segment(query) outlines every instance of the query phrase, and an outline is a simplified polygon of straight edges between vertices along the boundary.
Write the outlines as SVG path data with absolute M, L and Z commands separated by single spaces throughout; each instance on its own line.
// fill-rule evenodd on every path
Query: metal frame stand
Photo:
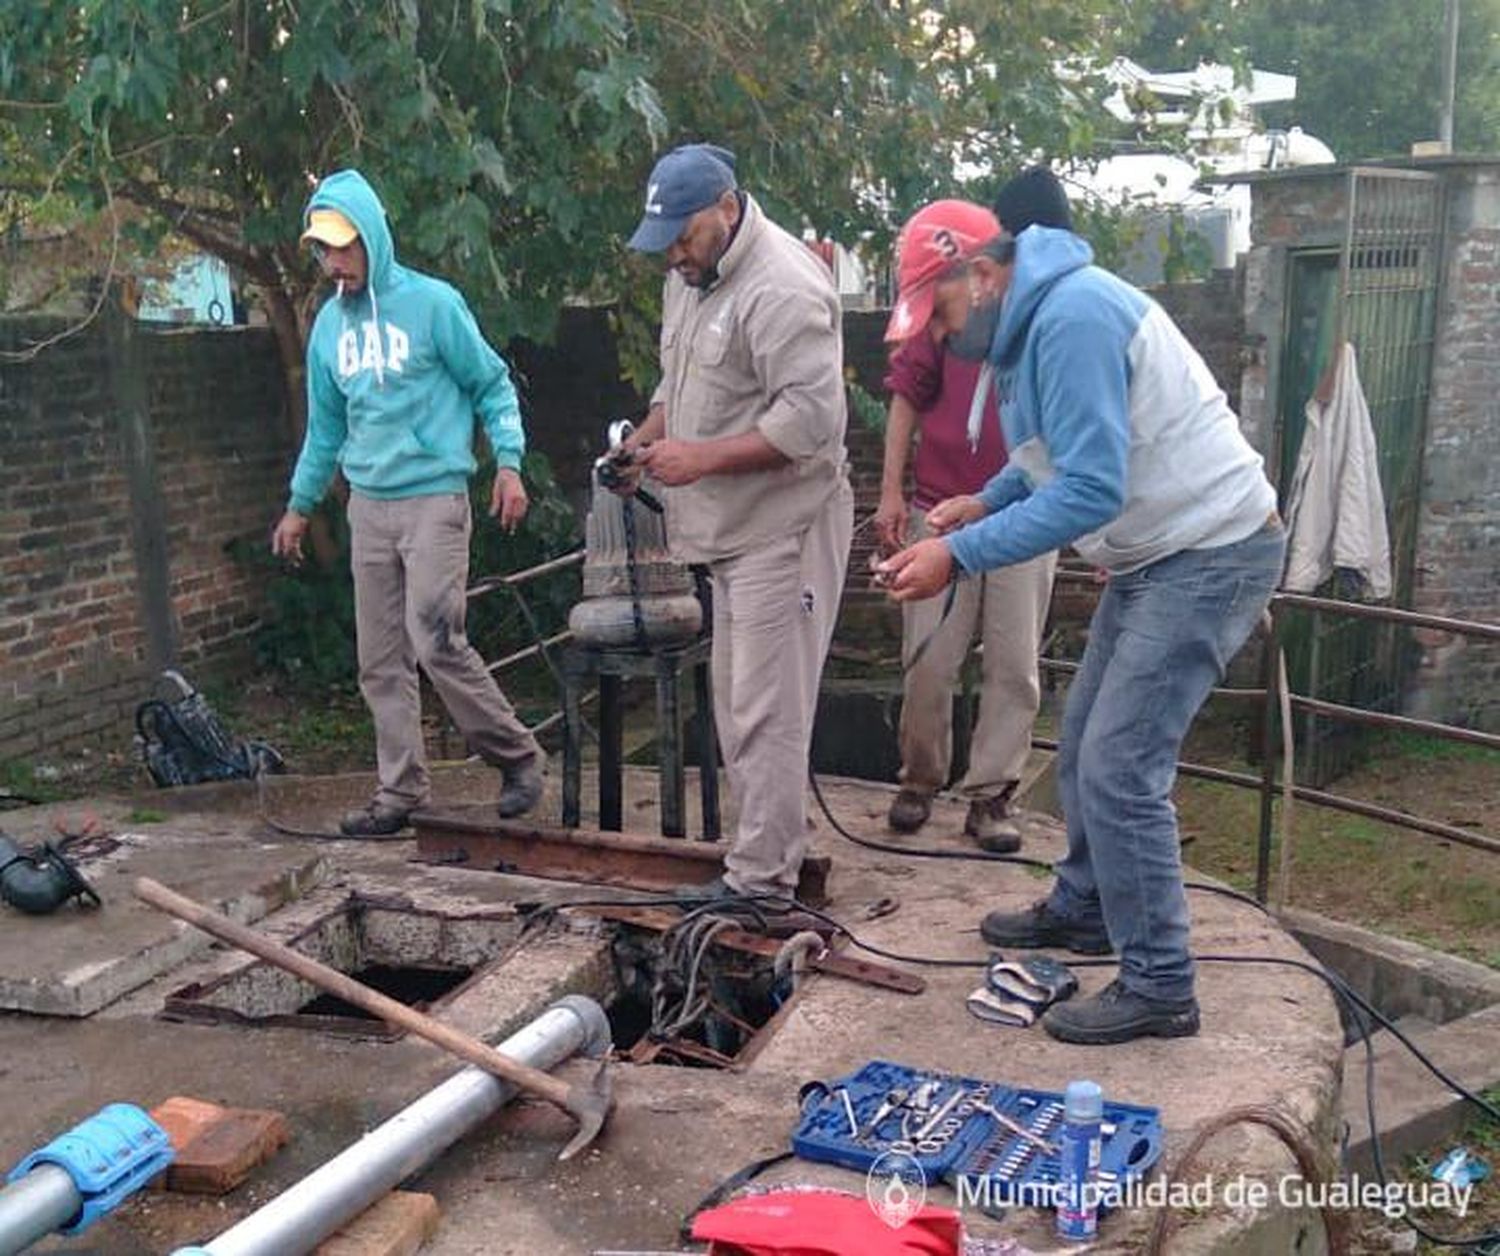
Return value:
M 684 669 L 692 669 L 698 719 L 697 742 L 704 840 L 719 840 L 721 832 L 717 771 L 718 758 L 710 663 L 711 639 L 703 638 L 682 646 L 645 651 L 569 645 L 563 656 L 565 742 L 563 777 L 563 825 L 574 828 L 580 823 L 583 726 L 579 711 L 586 688 L 597 680 L 599 696 L 599 813 L 601 830 L 621 832 L 623 816 L 623 728 L 622 681 L 631 678 L 654 679 L 656 690 L 661 827 L 662 835 L 679 839 L 686 835 L 685 747 L 682 735 L 681 680 Z

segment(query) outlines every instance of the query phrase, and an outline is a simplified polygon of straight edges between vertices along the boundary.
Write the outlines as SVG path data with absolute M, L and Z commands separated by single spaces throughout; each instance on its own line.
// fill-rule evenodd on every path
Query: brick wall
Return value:
M 266 332 L 238 331 L 147 334 L 110 316 L 25 363 L 0 364 L 0 759 L 91 743 L 123 746 L 129 717 L 158 665 L 229 667 L 240 660 L 259 607 L 255 578 L 232 561 L 225 547 L 237 537 L 264 538 L 282 500 L 288 455 L 275 346 Z M 15 351 L 60 328 L 34 321 L 0 323 L 0 349 Z
M 1500 626 L 1500 165 L 1450 169 L 1448 246 L 1434 350 L 1412 603 L 1414 610 Z M 1409 689 L 1407 708 L 1412 714 L 1500 731 L 1500 644 L 1469 641 L 1456 635 L 1425 631 L 1414 634 L 1421 652 Z

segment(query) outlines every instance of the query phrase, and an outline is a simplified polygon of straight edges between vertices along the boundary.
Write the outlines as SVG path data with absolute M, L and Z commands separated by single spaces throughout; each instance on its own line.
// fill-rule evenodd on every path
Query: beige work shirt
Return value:
M 742 554 L 769 540 L 805 530 L 846 478 L 846 403 L 843 377 L 841 306 L 827 266 L 804 244 L 767 219 L 754 200 L 746 194 L 741 225 L 719 265 L 719 281 L 706 292 L 690 287 L 673 271 L 666 280 L 661 339 L 662 379 L 652 400 L 665 406 L 667 436 L 695 442 L 757 431 L 791 461 L 772 470 L 707 476 L 692 484 L 666 489 L 669 538 L 678 557 L 691 562 L 713 562 Z

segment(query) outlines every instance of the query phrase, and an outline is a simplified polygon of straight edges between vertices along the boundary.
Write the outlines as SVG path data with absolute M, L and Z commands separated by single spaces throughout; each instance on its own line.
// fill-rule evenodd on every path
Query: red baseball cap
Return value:
M 915 213 L 902 228 L 897 241 L 898 277 L 898 299 L 883 338 L 888 342 L 906 340 L 925 329 L 932 316 L 936 281 L 956 264 L 977 254 L 984 245 L 1003 233 L 1000 222 L 990 210 L 966 201 L 951 199 L 933 202 Z

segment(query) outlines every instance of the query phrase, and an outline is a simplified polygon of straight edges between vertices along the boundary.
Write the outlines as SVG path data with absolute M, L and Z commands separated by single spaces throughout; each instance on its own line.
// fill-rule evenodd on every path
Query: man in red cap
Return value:
M 960 793 L 970 801 L 963 829 L 983 850 L 1006 854 L 1020 849 L 1021 834 L 1008 808 L 1027 760 L 1040 691 L 1036 666 L 1049 605 L 1055 553 L 962 581 L 950 605 L 936 598 L 903 605 L 903 701 L 900 725 L 901 787 L 889 810 L 888 823 L 898 832 L 916 832 L 930 817 L 933 794 L 949 780 L 952 749 L 952 694 L 977 629 L 983 644 L 979 707 Z M 977 493 L 1005 465 L 1005 448 L 989 377 L 980 364 L 946 352 L 928 336 L 887 331 L 887 339 L 898 342 L 884 382 L 892 394 L 886 428 L 881 503 L 874 521 L 885 553 L 931 534 L 925 514 L 944 499 Z M 1062 186 L 1046 167 L 1033 167 L 1006 183 L 996 198 L 994 215 L 963 202 L 950 202 L 964 239 L 990 238 L 1004 229 L 1015 235 L 1035 223 L 1068 229 L 1072 222 Z M 910 292 L 948 269 L 961 237 L 936 234 L 904 241 L 899 253 L 900 287 Z M 914 492 L 909 506 L 905 498 L 905 477 L 914 436 L 920 430 L 920 441 L 911 460 Z
M 1016 238 L 990 227 L 969 207 L 942 202 L 923 208 L 905 227 L 902 239 L 951 253 L 951 264 L 925 272 L 902 291 L 893 323 L 902 335 L 928 334 L 954 354 L 987 362 L 994 371 L 1009 462 L 979 493 L 942 502 L 926 518 L 935 532 L 879 565 L 897 601 L 931 598 L 955 579 L 1007 567 L 1068 544 L 1110 576 L 1090 626 L 1084 659 L 1069 691 L 1056 767 L 1069 841 L 1048 897 L 1023 912 L 991 912 L 980 925 L 983 939 L 998 948 L 1059 947 L 1089 954 L 1119 952 L 1119 976 L 1096 995 L 1055 1005 L 1042 1021 L 1051 1036 L 1085 1045 L 1196 1034 L 1200 1023 L 1172 792 L 1180 743 L 1198 709 L 1262 614 L 1281 570 L 1286 540 L 1262 464 L 1201 358 L 1154 300 L 1093 264 L 1089 246 L 1072 232 L 1035 225 Z

